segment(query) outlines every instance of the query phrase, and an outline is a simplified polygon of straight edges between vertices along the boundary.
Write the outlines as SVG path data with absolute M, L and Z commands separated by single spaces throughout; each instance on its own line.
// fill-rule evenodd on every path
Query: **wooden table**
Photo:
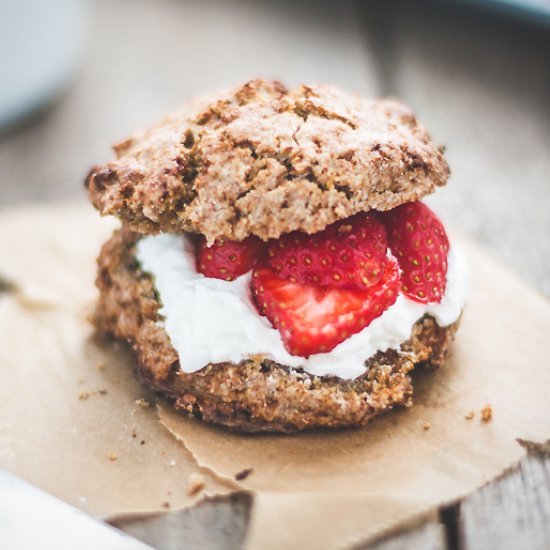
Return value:
M 484 245 L 506 265 L 550 297 L 550 30 L 476 12 L 450 2 L 303 1 L 285 0 L 190 0 L 183 2 L 164 0 L 101 0 L 92 4 L 88 47 L 79 73 L 54 108 L 0 138 L 0 206 L 83 196 L 82 180 L 90 165 L 110 158 L 108 146 L 135 128 L 146 125 L 188 97 L 256 76 L 277 77 L 292 85 L 302 82 L 329 82 L 368 95 L 394 95 L 411 104 L 437 140 L 446 144 L 453 175 L 449 186 L 431 200 L 447 221 Z M 390 533 L 369 548 L 384 549 L 550 548 L 550 459 L 535 453 L 497 482 L 423 520 L 415 529 Z M 247 502 L 215 503 L 220 521 L 227 517 L 233 529 L 246 529 L 246 522 L 230 520 Z M 204 548 L 217 548 L 215 541 L 205 534 Z M 204 516 L 198 510 L 194 524 L 199 527 Z

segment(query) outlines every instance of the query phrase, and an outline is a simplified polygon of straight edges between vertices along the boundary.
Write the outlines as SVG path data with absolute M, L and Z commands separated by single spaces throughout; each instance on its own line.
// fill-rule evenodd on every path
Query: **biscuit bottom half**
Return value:
M 289 432 L 317 428 L 334 428 L 365 425 L 374 417 L 397 406 L 411 406 L 413 389 L 409 373 L 417 365 L 440 367 L 445 360 L 449 347 L 460 322 L 441 328 L 432 317 L 427 315 L 417 321 L 412 328 L 410 338 L 401 344 L 400 349 L 385 350 L 365 359 L 366 370 L 364 374 L 352 380 L 329 376 L 318 377 L 260 357 L 249 358 L 238 364 L 228 363 L 211 364 L 194 373 L 186 373 L 180 367 L 178 356 L 159 320 L 160 303 L 151 277 L 141 269 L 135 258 L 134 247 L 140 235 L 124 228 L 116 231 L 102 249 L 98 261 L 97 286 L 101 292 L 93 320 L 98 330 L 130 344 L 137 355 L 137 375 L 143 384 L 174 401 L 175 407 L 209 422 L 223 425 L 235 431 L 250 432 Z

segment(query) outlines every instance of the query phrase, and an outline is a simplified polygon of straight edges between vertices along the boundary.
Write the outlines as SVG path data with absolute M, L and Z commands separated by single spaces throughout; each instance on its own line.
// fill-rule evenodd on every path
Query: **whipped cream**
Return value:
M 160 298 L 163 320 L 159 322 L 165 329 L 179 357 L 182 370 L 189 373 L 197 371 L 210 363 L 232 362 L 237 363 L 251 356 L 259 355 L 290 367 L 300 368 L 313 375 L 334 375 L 344 379 L 354 379 L 365 372 L 365 359 L 379 351 L 399 348 L 401 343 L 410 338 L 413 325 L 425 314 L 431 314 L 440 326 L 447 326 L 457 320 L 466 301 L 468 280 L 465 262 L 460 252 L 452 247 L 449 253 L 446 291 L 440 304 L 420 304 L 400 294 L 393 305 L 361 331 L 351 336 L 328 353 L 315 354 L 306 358 L 292 355 L 285 349 L 279 332 L 273 328 L 268 319 L 257 312 L 249 288 L 251 271 L 231 282 L 206 277 L 196 271 L 194 245 L 187 236 L 163 234 L 144 237 L 138 242 L 136 256 L 144 271 L 152 275 Z

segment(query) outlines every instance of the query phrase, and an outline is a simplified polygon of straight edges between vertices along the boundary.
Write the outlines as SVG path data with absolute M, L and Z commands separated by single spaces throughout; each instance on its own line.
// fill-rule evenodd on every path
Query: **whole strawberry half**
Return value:
M 435 302 L 440 303 L 445 291 L 449 242 L 442 223 L 432 211 L 422 202 L 405 203 L 379 216 L 386 226 L 390 250 L 397 260 L 401 269 L 401 289 L 403 293 L 413 300 L 423 303 Z
M 210 247 L 206 243 L 206 239 L 201 235 L 198 239 L 196 252 L 197 256 L 197 271 L 208 277 L 216 278 L 230 281 L 249 271 L 256 263 L 260 254 L 262 246 L 262 242 L 256 237 L 249 237 L 240 242 L 224 240 L 215 242 Z
M 294 232 L 284 235 L 277 240 L 269 241 L 267 263 L 280 278 L 299 283 L 340 288 L 352 288 L 363 290 L 377 285 L 382 279 L 386 262 L 387 242 L 386 231 L 382 223 L 373 214 L 361 213 L 335 223 L 320 232 L 312 235 L 299 232 Z
M 288 281 L 277 276 L 273 270 L 266 266 L 259 266 L 254 269 L 251 283 L 253 294 L 260 312 L 266 316 L 280 333 L 286 349 L 293 355 L 306 357 L 313 354 L 327 352 L 353 334 L 362 330 L 394 303 L 398 295 L 400 283 L 399 269 L 396 262 L 391 259 L 386 262 L 381 279 L 378 284 L 366 290 L 360 290 L 345 288 L 334 288 Z

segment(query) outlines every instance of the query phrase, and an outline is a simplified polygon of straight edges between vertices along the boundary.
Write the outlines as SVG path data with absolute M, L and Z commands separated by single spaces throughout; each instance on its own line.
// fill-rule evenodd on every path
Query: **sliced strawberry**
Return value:
M 211 246 L 207 246 L 205 237 L 200 236 L 198 240 L 197 249 L 197 271 L 208 277 L 216 278 L 230 281 L 247 272 L 255 265 L 260 254 L 262 243 L 257 237 L 249 237 L 240 242 L 224 240 L 225 241 L 217 241 Z
M 309 285 L 281 279 L 268 266 L 260 266 L 254 269 L 251 283 L 254 296 L 259 309 L 279 331 L 286 348 L 291 354 L 306 357 L 313 354 L 327 352 L 350 336 L 366 327 L 396 301 L 400 284 L 399 269 L 396 262 L 390 258 L 386 264 L 382 279 L 379 284 L 367 290 L 322 287 L 317 285 Z
M 401 289 L 404 294 L 416 301 L 423 303 L 435 302 L 440 303 L 445 291 L 449 242 L 442 223 L 437 217 L 427 206 L 420 202 L 414 202 L 401 205 L 380 215 L 387 229 L 390 249 L 397 259 L 402 272 L 401 279 Z
M 352 288 L 363 290 L 377 285 L 383 277 L 386 261 L 387 241 L 385 227 L 373 214 L 361 213 L 331 225 L 321 232 L 311 235 L 299 232 L 292 232 L 268 243 L 268 264 L 279 277 L 294 282 L 341 288 Z

